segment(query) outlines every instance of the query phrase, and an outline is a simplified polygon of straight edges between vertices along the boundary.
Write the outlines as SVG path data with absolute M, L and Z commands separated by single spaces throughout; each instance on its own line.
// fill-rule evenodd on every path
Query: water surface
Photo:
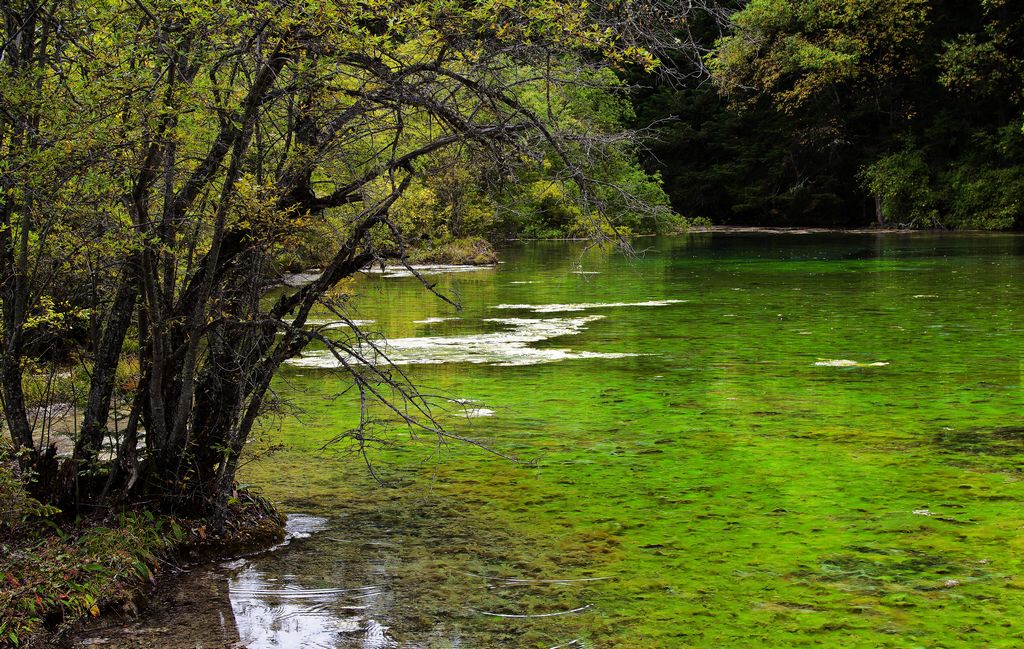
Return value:
M 463 302 L 459 312 L 428 294 L 408 273 L 376 273 L 355 282 L 358 308 L 348 315 L 391 341 L 383 350 L 448 412 L 439 414 L 446 426 L 520 463 L 467 444 L 442 445 L 394 425 L 376 434 L 386 445 L 371 452 L 376 482 L 351 443 L 325 444 L 356 423 L 359 405 L 333 356 L 314 349 L 281 372 L 274 389 L 300 415 L 269 425 L 253 452 L 283 443 L 284 448 L 244 468 L 244 477 L 292 516 L 293 537 L 282 549 L 190 574 L 137 624 L 97 632 L 91 641 L 161 647 L 800 647 L 1019 647 L 1024 606 L 1024 567 L 1022 366 L 1024 239 L 1008 235 L 716 235 L 639 240 L 640 254 L 633 258 L 567 243 L 531 243 L 508 250 L 497 268 L 428 276 Z

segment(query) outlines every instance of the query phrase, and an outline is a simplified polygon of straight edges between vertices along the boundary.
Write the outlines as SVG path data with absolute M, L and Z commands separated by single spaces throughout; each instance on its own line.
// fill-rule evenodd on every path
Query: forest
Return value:
M 654 218 L 618 206 L 616 226 L 638 234 L 681 231 L 688 225 L 810 226 L 840 228 L 879 226 L 908 229 L 1001 230 L 1021 228 L 1024 207 L 1018 199 L 1024 189 L 1024 16 L 1007 0 L 969 2 L 834 0 L 809 1 L 695 2 L 675 35 L 679 43 L 653 74 L 635 66 L 617 71 L 619 87 L 564 98 L 580 118 L 610 129 L 635 129 L 637 145 L 605 164 L 603 174 L 652 205 L 670 205 L 675 215 Z M 580 237 L 588 234 L 577 209 L 547 183 L 545 171 L 524 173 L 513 190 L 481 191 L 481 168 L 451 166 L 420 191 L 418 215 L 442 240 L 481 237 L 493 242 L 516 238 Z
M 689 81 L 653 87 L 633 97 L 639 124 L 671 117 L 674 121 L 660 129 L 647 165 L 661 174 L 675 210 L 689 217 L 704 217 L 717 224 L 800 225 L 863 227 L 874 223 L 906 228 L 1005 229 L 1021 227 L 1024 150 L 1022 90 L 1024 79 L 1024 14 L 1009 0 L 950 2 L 926 0 L 756 0 L 720 4 L 691 21 L 690 34 L 705 56 L 675 61 Z

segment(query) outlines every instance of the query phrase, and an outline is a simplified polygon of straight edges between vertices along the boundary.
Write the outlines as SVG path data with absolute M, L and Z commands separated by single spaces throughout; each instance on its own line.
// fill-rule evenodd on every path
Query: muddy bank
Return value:
M 385 277 L 405 277 L 417 274 L 428 275 L 453 272 L 462 272 L 496 266 L 499 261 L 499 256 L 491 243 L 481 237 L 470 237 L 436 245 L 420 245 L 409 250 L 404 260 L 396 259 L 387 259 L 381 264 L 372 264 L 364 268 L 362 272 L 373 274 L 380 274 Z M 315 267 L 284 273 L 278 280 L 269 283 L 268 288 L 278 287 L 299 288 L 315 281 L 322 273 L 321 267 Z

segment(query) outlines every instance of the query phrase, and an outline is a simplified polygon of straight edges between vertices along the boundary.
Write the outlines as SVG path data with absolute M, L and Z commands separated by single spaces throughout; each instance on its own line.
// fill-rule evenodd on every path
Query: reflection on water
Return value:
M 530 632 L 546 634 L 545 647 L 592 648 L 586 639 L 572 637 L 575 622 L 595 613 L 589 587 L 609 582 L 607 577 L 549 578 L 515 578 L 491 576 L 434 563 L 428 568 L 389 538 L 395 533 L 369 514 L 355 519 L 342 515 L 329 518 L 292 513 L 284 543 L 258 555 L 200 567 L 167 584 L 157 593 L 141 619 L 111 621 L 105 618 L 77 640 L 76 645 L 148 649 L 284 649 L 319 648 L 323 649 L 460 648 L 522 646 L 517 639 Z M 415 516 L 426 521 L 424 530 L 406 529 L 413 534 L 454 539 L 462 517 L 444 505 L 432 512 Z M 410 564 L 418 565 L 412 578 L 398 574 Z M 496 544 L 508 546 L 509 538 L 487 533 Z M 454 619 L 467 626 L 461 629 L 451 624 Z M 432 528 L 440 523 L 445 533 Z M 490 634 L 482 642 L 478 633 Z
M 241 642 L 247 647 L 254 649 L 277 647 L 314 647 L 331 648 L 348 645 L 376 649 L 398 646 L 396 642 L 387 635 L 387 627 L 363 616 L 371 606 L 369 602 L 382 596 L 380 588 L 375 586 L 348 588 L 304 588 L 290 575 L 281 580 L 271 577 L 248 565 L 229 580 L 229 599 Z
M 387 627 L 366 616 L 374 603 L 381 599 L 383 587 L 379 585 L 313 588 L 304 586 L 295 574 L 274 576 L 260 570 L 258 562 L 241 561 L 225 564 L 226 568 L 235 570 L 228 578 L 228 597 L 240 642 L 251 649 L 316 647 L 329 648 L 353 646 L 368 649 L 384 649 L 398 645 L 387 633 Z M 325 518 L 300 514 L 288 517 L 285 544 L 297 539 L 306 539 L 329 528 Z
M 287 556 L 295 569 L 301 571 L 305 559 L 314 558 L 310 548 L 302 547 L 303 541 L 329 529 L 329 520 L 320 517 L 295 514 L 288 517 L 285 541 L 270 552 L 251 558 L 226 562 L 212 570 L 200 568 L 192 575 L 187 575 L 165 592 L 161 593 L 144 620 L 97 629 L 79 641 L 78 646 L 107 646 L 120 647 L 153 646 L 171 649 L 181 648 L 246 647 L 253 649 L 347 648 L 384 649 L 399 646 L 386 627 L 372 618 L 372 611 L 387 602 L 383 561 L 370 561 L 367 565 L 380 579 L 376 583 L 354 586 L 347 582 L 342 587 L 313 587 L 305 583 L 312 575 L 281 572 L 280 555 Z M 357 581 L 365 579 L 364 572 Z

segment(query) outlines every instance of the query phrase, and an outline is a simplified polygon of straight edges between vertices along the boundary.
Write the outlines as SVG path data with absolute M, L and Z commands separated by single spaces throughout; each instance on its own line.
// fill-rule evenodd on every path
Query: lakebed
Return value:
M 194 570 L 163 592 L 146 617 L 93 629 L 81 642 L 119 646 L 378 647 L 1016 647 L 1022 642 L 1018 622 L 1024 607 L 1024 483 L 1021 472 L 1024 455 L 1024 238 L 1014 235 L 866 234 L 771 234 L 750 232 L 639 240 L 634 257 L 567 242 L 531 242 L 503 251 L 503 264 L 428 277 L 463 303 L 460 312 L 429 294 L 415 277 L 379 272 L 356 280 L 350 318 L 382 340 L 365 360 L 387 357 L 431 398 L 438 422 L 481 446 L 412 433 L 379 408 L 370 414 L 391 423 L 375 430 L 369 469 L 350 439 L 330 443 L 358 422 L 359 403 L 335 356 L 314 348 L 282 370 L 275 392 L 296 414 L 268 423 L 252 452 L 270 454 L 246 466 L 242 476 L 292 517 L 288 544 L 262 554 Z M 315 314 L 325 334 L 346 335 L 327 312 Z

